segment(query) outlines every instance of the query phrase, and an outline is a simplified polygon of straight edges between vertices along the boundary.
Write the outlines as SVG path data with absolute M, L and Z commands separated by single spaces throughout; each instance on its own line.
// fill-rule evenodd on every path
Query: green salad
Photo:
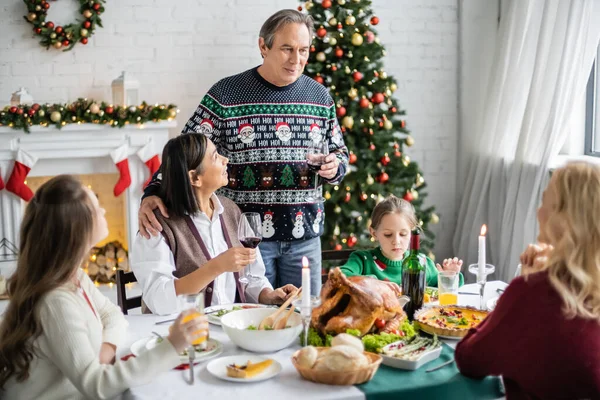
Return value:
M 219 318 L 228 313 L 239 310 L 242 310 L 243 308 L 239 306 L 234 306 L 233 308 L 229 309 L 222 309 L 216 312 L 214 315 Z

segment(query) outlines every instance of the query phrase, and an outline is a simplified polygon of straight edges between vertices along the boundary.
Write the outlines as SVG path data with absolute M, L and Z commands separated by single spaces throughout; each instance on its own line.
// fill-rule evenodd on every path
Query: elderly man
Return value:
M 337 121 L 335 104 L 327 89 L 303 74 L 308 59 L 313 32 L 313 22 L 311 17 L 294 10 L 281 10 L 270 17 L 261 27 L 258 44 L 263 61 L 262 65 L 236 75 L 222 79 L 211 88 L 187 123 L 182 133 L 201 132 L 213 140 L 220 153 L 229 159 L 229 185 L 221 190 L 221 194 L 233 200 L 245 212 L 258 212 L 263 220 L 263 240 L 259 246 L 266 268 L 266 276 L 275 288 L 290 283 L 301 287 L 301 259 L 304 255 L 309 259 L 311 270 L 311 294 L 318 295 L 321 287 L 321 254 L 320 236 L 323 232 L 323 204 L 316 199 L 322 192 L 322 187 L 311 178 L 316 175 L 308 169 L 306 159 L 307 150 L 316 143 L 327 141 L 329 151 L 318 173 L 322 180 L 331 184 L 338 184 L 346 173 L 348 162 L 348 153 Z M 157 207 L 167 216 L 163 203 L 157 195 L 160 184 L 159 172 L 146 189 L 139 213 L 140 233 L 145 236 L 157 235 L 161 228 L 153 213 Z

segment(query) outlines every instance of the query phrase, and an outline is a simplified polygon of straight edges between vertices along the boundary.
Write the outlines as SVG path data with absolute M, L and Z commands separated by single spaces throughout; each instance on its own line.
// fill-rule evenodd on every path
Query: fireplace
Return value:
M 121 242 L 126 249 L 133 240 L 138 229 L 137 214 L 142 193 L 142 186 L 150 173 L 136 152 L 151 141 L 159 157 L 169 136 L 169 129 L 177 126 L 175 120 L 141 125 L 129 125 L 122 128 L 114 128 L 94 124 L 68 125 L 59 130 L 54 127 L 32 127 L 30 134 L 0 126 L 0 174 L 6 183 L 12 170 L 17 151 L 21 149 L 39 158 L 27 177 L 27 183 L 33 191 L 51 177 L 61 174 L 71 174 L 77 176 L 98 195 L 101 203 L 107 210 L 110 233 L 108 239 L 98 246 L 104 246 L 109 242 Z M 26 203 L 14 194 L 4 190 L 0 190 L 0 239 L 11 243 L 18 247 L 20 223 Z M 128 159 L 132 182 L 128 189 L 115 199 L 111 189 L 118 180 L 118 171 L 109 153 L 125 144 L 128 144 Z M 7 277 L 17 263 L 9 260 L 0 263 L 0 272 Z

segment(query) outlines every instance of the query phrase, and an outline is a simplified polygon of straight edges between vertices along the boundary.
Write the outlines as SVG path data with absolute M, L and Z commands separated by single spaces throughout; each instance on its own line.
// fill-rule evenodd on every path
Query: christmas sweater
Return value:
M 357 275 L 370 276 L 382 280 L 394 282 L 401 286 L 402 280 L 402 264 L 403 260 L 395 261 L 390 260 L 383 255 L 380 247 L 372 249 L 354 251 L 344 265 L 340 267 L 346 276 L 359 276 Z M 422 254 L 420 255 L 426 259 L 426 286 L 437 287 L 437 283 L 438 271 L 434 262 L 429 258 Z M 464 283 L 464 278 L 461 272 L 459 284 L 461 287 Z M 404 255 L 405 258 L 409 253 L 408 251 Z
M 245 212 L 256 212 L 261 215 L 263 223 L 263 241 L 290 241 L 307 239 L 320 236 L 323 232 L 324 222 L 324 208 L 321 202 L 310 201 L 311 196 L 322 197 L 322 181 L 333 184 L 340 183 L 348 168 L 348 154 L 336 116 L 335 104 L 327 89 L 312 79 L 304 75 L 290 85 L 279 87 L 267 82 L 254 68 L 239 74 L 225 78 L 215 84 L 203 98 L 198 108 L 186 124 L 182 133 L 203 133 L 214 142 L 220 154 L 228 158 L 229 185 L 219 190 L 219 194 L 232 200 Z M 308 169 L 306 154 L 309 144 L 327 141 L 329 152 L 335 154 L 340 162 L 336 176 L 328 180 L 320 177 L 315 186 L 316 174 Z M 159 193 L 159 174 L 155 174 L 153 181 L 145 190 L 145 196 Z

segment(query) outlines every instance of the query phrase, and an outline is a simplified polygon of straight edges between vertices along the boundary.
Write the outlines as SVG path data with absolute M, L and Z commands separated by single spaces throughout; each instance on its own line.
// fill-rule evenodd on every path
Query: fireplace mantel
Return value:
M 17 152 L 20 148 L 39 158 L 28 177 L 43 176 L 52 176 L 62 174 L 75 174 L 116 173 L 117 171 L 109 153 L 124 144 L 129 144 L 129 165 L 132 181 L 131 186 L 121 195 L 126 197 L 126 213 L 128 242 L 132 243 L 138 228 L 137 213 L 142 192 L 142 185 L 149 173 L 145 165 L 135 153 L 142 147 L 151 141 L 160 157 L 162 149 L 169 138 L 169 130 L 176 127 L 176 121 L 166 121 L 157 123 L 147 123 L 143 125 L 129 125 L 122 128 L 113 128 L 108 126 L 93 124 L 67 125 L 60 130 L 54 127 L 32 127 L 30 133 L 26 133 L 6 127 L 0 127 L 0 175 L 6 184 L 12 169 Z M 25 202 L 5 189 L 0 191 L 0 239 L 5 238 L 18 246 L 18 234 Z

